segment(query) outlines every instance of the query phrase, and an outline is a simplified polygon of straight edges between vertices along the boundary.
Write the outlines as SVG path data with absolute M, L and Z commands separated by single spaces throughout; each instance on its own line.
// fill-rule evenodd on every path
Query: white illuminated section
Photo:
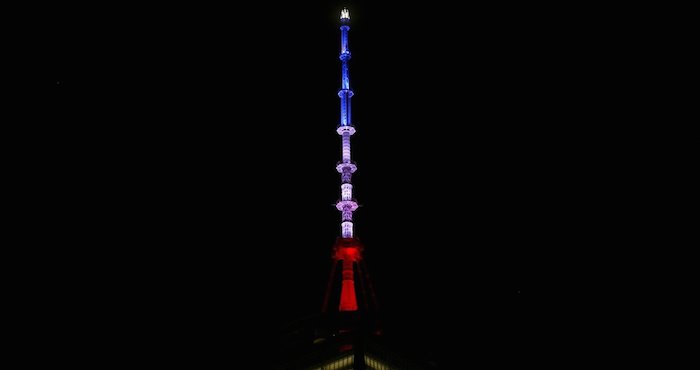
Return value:
M 350 19 L 349 12 L 347 9 L 343 9 L 341 12 L 340 20 L 341 19 Z
M 352 196 L 352 185 L 348 183 L 349 184 L 342 184 L 341 187 L 342 193 L 341 191 L 342 200 L 351 200 Z
M 351 150 L 350 137 L 349 133 L 344 133 L 342 137 L 342 159 L 344 163 L 349 163 L 351 159 Z
M 352 238 L 353 236 L 353 223 L 349 221 L 345 221 L 347 222 L 342 222 L 341 226 L 342 228 L 342 237 L 345 238 Z

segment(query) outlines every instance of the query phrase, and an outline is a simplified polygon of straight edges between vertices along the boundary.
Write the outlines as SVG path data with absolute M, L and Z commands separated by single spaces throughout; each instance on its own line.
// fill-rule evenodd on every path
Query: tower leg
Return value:
M 334 260 L 332 266 L 330 276 L 328 280 L 328 282 L 325 296 L 322 308 L 323 313 L 327 312 L 328 303 L 329 301 L 333 283 L 333 278 L 335 275 L 337 263 L 338 262 Z

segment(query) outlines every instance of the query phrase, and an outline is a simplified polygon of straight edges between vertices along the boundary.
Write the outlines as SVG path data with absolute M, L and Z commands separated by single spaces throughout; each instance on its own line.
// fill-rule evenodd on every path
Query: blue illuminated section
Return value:
M 341 100 L 341 126 L 352 126 L 351 113 L 351 105 L 350 100 L 353 95 L 353 91 L 350 89 L 349 62 L 351 55 L 348 44 L 348 32 L 350 28 L 349 23 L 349 17 L 345 18 L 341 18 L 341 51 L 339 57 L 342 63 L 341 73 L 341 89 L 338 93 Z

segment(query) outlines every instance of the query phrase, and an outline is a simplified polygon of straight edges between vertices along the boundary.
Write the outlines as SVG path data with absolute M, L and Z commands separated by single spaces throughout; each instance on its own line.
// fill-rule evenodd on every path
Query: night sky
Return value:
M 330 267 L 330 250 L 339 231 L 339 214 L 333 205 L 339 196 L 340 139 L 334 131 L 338 124 L 340 76 L 338 14 L 344 2 L 267 4 L 215 7 L 169 4 L 163 8 L 63 9 L 56 26 L 56 120 L 45 136 L 57 150 L 42 160 L 51 189 L 44 195 L 61 244 L 53 253 L 69 261 L 54 299 L 82 324 L 75 332 L 101 359 L 150 354 L 153 361 L 209 358 L 248 355 L 234 340 L 243 339 L 246 349 L 274 348 L 278 328 L 286 322 L 319 312 Z M 572 9 L 561 9 L 556 17 L 532 4 L 452 7 L 438 2 L 350 1 L 350 68 L 354 125 L 353 154 L 359 168 L 352 180 L 360 208 L 355 214 L 356 235 L 365 243 L 367 262 L 385 318 L 387 335 L 411 348 L 424 347 L 427 356 L 445 366 L 463 355 L 500 362 L 519 362 L 526 348 L 543 351 L 523 336 L 558 306 L 529 299 L 532 281 L 557 279 L 540 271 L 566 270 L 589 239 L 588 230 L 603 227 L 583 215 L 597 206 L 597 196 L 608 183 L 590 173 L 597 156 L 612 149 L 592 121 L 608 100 L 589 92 L 598 83 L 601 58 L 587 49 L 587 40 L 574 24 L 582 22 Z M 107 334 L 112 345 L 103 347 L 91 340 Z

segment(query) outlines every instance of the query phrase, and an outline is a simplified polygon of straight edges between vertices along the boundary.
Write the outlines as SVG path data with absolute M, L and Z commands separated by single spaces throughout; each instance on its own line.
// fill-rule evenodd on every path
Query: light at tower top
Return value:
M 349 20 L 350 18 L 348 9 L 345 8 L 341 10 L 340 20 L 341 19 L 342 20 L 346 19 Z

